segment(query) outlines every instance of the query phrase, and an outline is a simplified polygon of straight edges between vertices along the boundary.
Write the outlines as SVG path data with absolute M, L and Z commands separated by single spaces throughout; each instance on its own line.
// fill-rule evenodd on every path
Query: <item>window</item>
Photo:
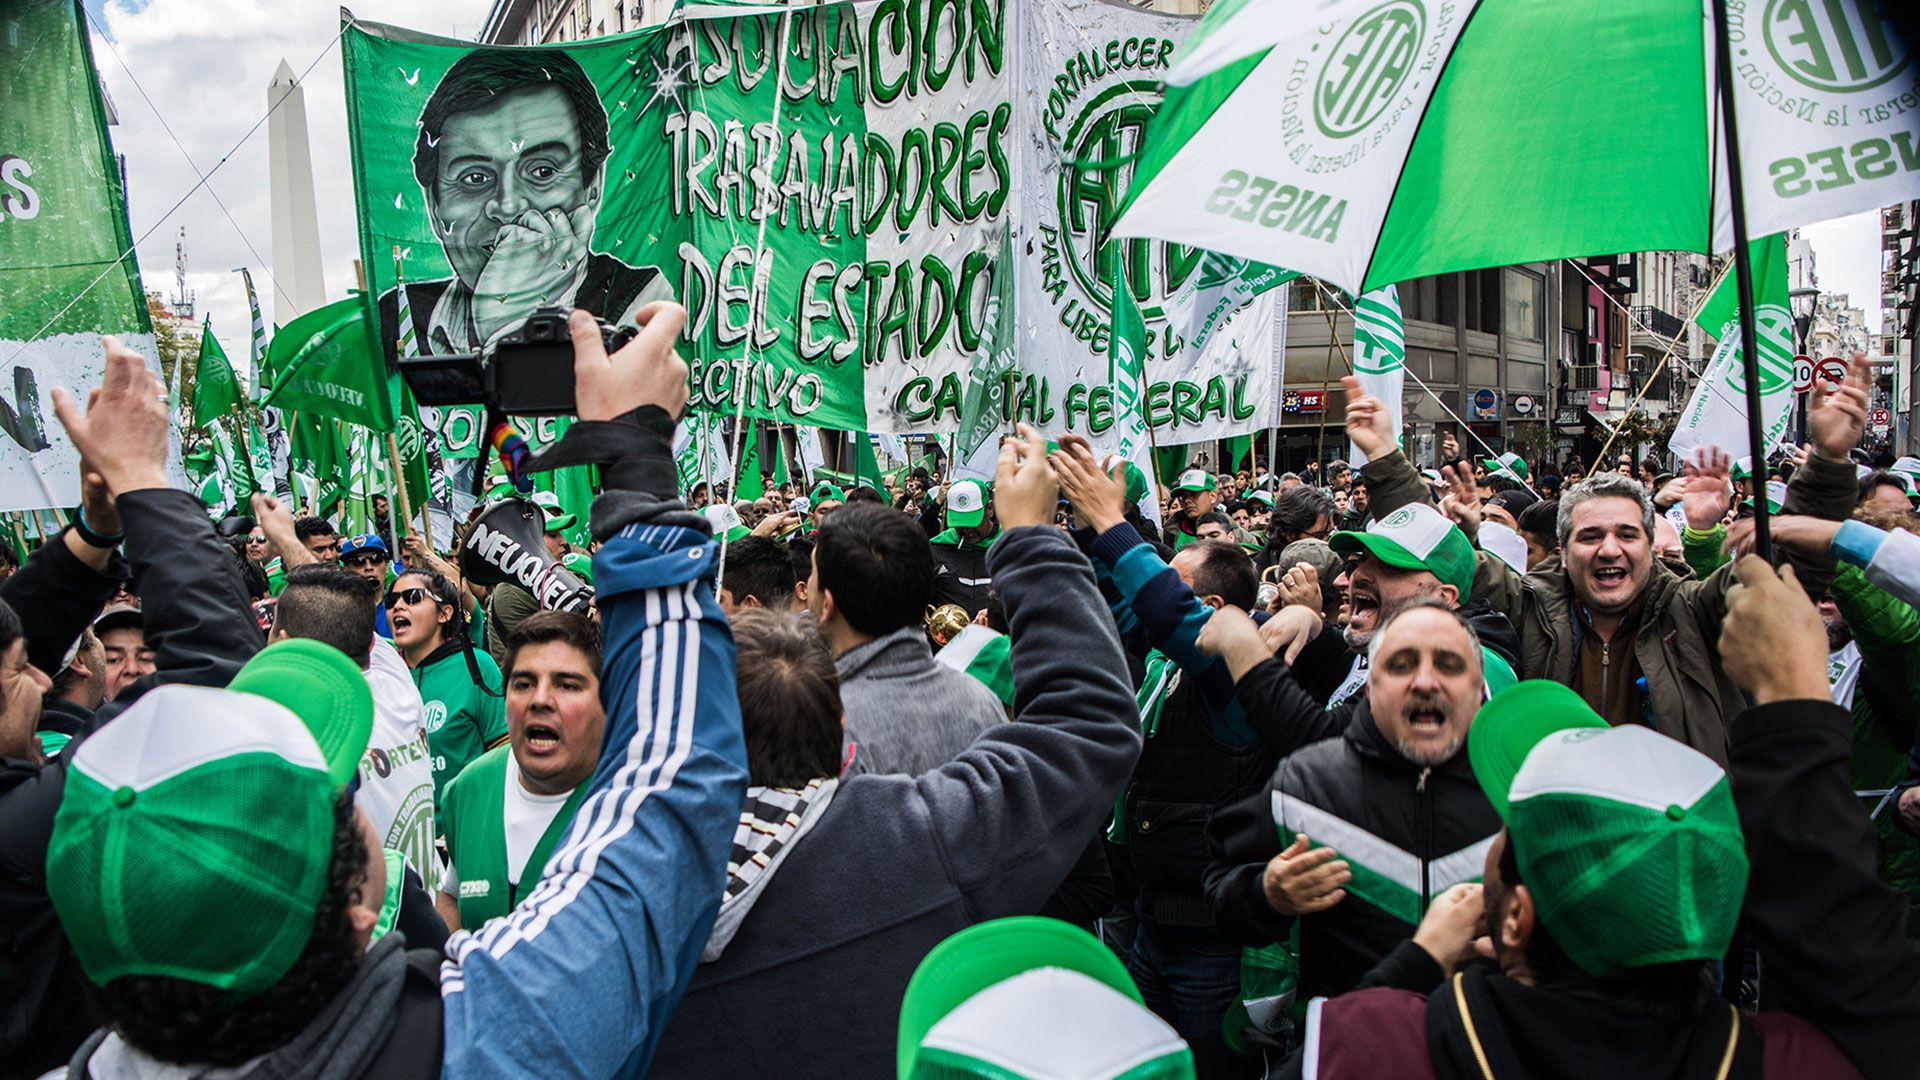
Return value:
M 1528 341 L 1539 341 L 1543 340 L 1544 314 L 1544 281 L 1539 277 L 1522 270 L 1507 268 L 1504 272 L 1503 309 L 1504 332 L 1510 337 Z
M 1317 279 L 1303 276 L 1288 284 L 1288 311 L 1293 312 L 1315 312 L 1331 309 L 1324 295 L 1324 291 Z
M 1485 269 L 1465 273 L 1465 293 L 1464 314 L 1466 329 L 1486 333 L 1498 333 L 1500 326 L 1499 288 L 1500 271 L 1496 269 Z
M 1400 284 L 1399 292 L 1405 318 L 1450 326 L 1457 325 L 1458 290 L 1456 274 L 1446 274 L 1422 278 Z

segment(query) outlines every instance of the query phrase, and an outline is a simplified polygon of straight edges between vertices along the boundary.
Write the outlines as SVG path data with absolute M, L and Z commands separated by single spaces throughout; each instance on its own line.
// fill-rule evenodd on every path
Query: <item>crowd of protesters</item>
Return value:
M 922 464 L 877 486 L 764 482 L 765 498 L 730 500 L 726 484 L 681 489 L 670 444 L 687 396 L 678 305 L 650 305 L 634 341 L 608 357 L 592 319 L 574 313 L 578 419 L 557 449 L 600 470 L 587 550 L 566 543 L 577 524 L 550 495 L 526 497 L 544 560 L 592 587 L 588 610 L 542 609 L 539 589 L 477 581 L 462 550 L 296 514 L 271 495 L 222 520 L 168 480 L 168 398 L 140 357 L 107 338 L 103 384 L 91 397 L 55 390 L 56 413 L 80 454 L 80 506 L 0 586 L 0 1075 L 113 1078 L 432 1076 L 1179 1077 L 1912 1076 L 1920 1050 L 1920 517 L 1920 460 L 1864 461 L 1867 368 L 1813 395 L 1806 445 L 1757 471 L 1712 450 L 1675 465 L 1623 456 L 1610 468 L 1463 453 L 1450 436 L 1430 463 L 1399 450 L 1389 409 L 1346 379 L 1345 433 L 1358 457 L 1282 472 L 1188 464 L 1162 484 L 1077 437 L 1018 426 L 989 478 Z M 1758 499 L 1768 502 L 1774 564 L 1753 555 Z

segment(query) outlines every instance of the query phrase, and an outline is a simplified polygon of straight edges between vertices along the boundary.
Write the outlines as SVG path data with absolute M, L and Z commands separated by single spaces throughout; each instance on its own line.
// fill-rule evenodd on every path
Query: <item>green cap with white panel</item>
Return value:
M 1333 550 L 1343 555 L 1370 554 L 1392 568 L 1427 570 L 1443 583 L 1455 586 L 1459 602 L 1465 602 L 1471 591 L 1476 565 L 1475 550 L 1463 532 L 1430 504 L 1412 502 L 1371 523 L 1365 532 L 1337 531 L 1327 540 Z
M 897 1075 L 906 1080 L 1188 1080 L 1195 1076 L 1191 1051 L 1173 1029 L 1143 1005 L 1137 988 L 1116 956 L 1088 932 L 1058 920 L 1030 916 L 1000 919 L 964 929 L 933 948 L 917 969 L 903 998 L 897 1052 Z
M 1570 687 L 1546 680 L 1526 680 L 1492 697 L 1476 716 L 1468 735 L 1469 760 L 1484 792 L 1507 826 L 1518 870 L 1554 940 L 1583 971 L 1610 977 L 1643 966 L 1724 957 L 1740 912 L 1749 871 L 1743 837 L 1725 770 L 1698 751 L 1638 724 L 1610 727 Z

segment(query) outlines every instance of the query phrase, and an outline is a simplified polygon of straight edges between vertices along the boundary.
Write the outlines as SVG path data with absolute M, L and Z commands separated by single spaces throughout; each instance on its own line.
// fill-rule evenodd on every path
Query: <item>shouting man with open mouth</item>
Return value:
M 524 619 L 509 635 L 505 678 L 508 744 L 488 751 L 459 773 L 441 794 L 442 820 L 451 866 L 442 882 L 438 905 L 450 928 L 476 930 L 486 920 L 508 914 L 538 880 L 550 853 L 568 828 L 598 762 L 605 718 L 599 690 L 601 655 L 598 631 L 590 619 L 570 612 L 541 611 Z

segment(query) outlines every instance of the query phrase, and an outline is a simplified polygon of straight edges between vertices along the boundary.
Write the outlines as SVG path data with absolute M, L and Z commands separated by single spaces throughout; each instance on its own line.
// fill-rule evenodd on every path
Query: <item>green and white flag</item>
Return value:
M 242 393 L 230 363 L 212 330 L 209 317 L 203 322 L 195 378 L 192 423 L 194 427 L 205 427 L 237 410 L 242 403 Z
M 1604 252 L 1652 250 L 1727 251 L 1734 243 L 1713 60 L 1713 6 L 1682 0 L 1612 0 L 1598 4 L 1497 0 L 1306 0 L 1215 4 L 1192 32 L 1167 78 L 1167 104 L 1149 126 L 1118 235 L 1174 241 L 1312 274 L 1355 294 L 1431 274 Z M 1920 157 L 1911 104 L 1920 98 L 1920 66 L 1895 21 L 1896 0 L 1773 0 L 1730 7 L 1747 224 L 1754 237 L 1920 197 Z M 1631 152 L 1576 142 L 1591 123 L 1590 95 L 1542 91 L 1546 87 L 1606 87 L 1608 124 L 1635 135 Z
M 1094 442 L 1096 449 L 1116 453 L 1120 459 L 1138 464 L 1148 460 L 1149 441 L 1145 405 L 1145 361 L 1147 342 L 1145 323 L 1130 286 L 1120 274 L 1120 248 L 1116 245 L 1113 249 L 1111 281 L 1113 292 L 1109 379 L 1113 414 L 1110 431 L 1112 437 Z
M 10 0 L 0 14 L 0 70 L 5 87 L 0 108 L 0 511 L 72 506 L 79 500 L 78 455 L 43 396 L 59 385 L 80 393 L 100 382 L 105 363 L 99 336 L 112 333 L 159 369 L 149 312 L 132 249 L 120 164 L 108 135 L 103 97 L 81 6 L 73 0 Z
M 287 411 L 311 412 L 381 431 L 394 430 L 394 401 L 374 324 L 361 297 L 355 296 L 303 313 L 281 328 L 269 344 L 269 365 L 275 373 L 275 384 L 262 404 L 274 404 Z
M 961 428 L 971 378 L 999 339 L 1015 367 L 1002 381 L 998 416 L 974 406 L 978 434 L 1024 419 L 1051 430 L 1090 431 L 1104 382 L 1109 324 L 1102 258 L 1133 150 L 1159 99 L 1159 82 L 1192 21 L 1094 0 L 989 0 L 906 14 L 895 0 L 801 7 L 697 5 L 671 24 L 551 48 L 489 47 L 361 21 L 346 26 L 342 37 L 361 250 L 390 348 L 403 290 L 423 353 L 469 352 L 499 339 L 541 303 L 581 306 L 617 322 L 654 297 L 686 303 L 691 411 L 878 434 L 951 434 Z M 1161 331 L 1163 297 L 1198 271 L 1199 253 L 1177 245 L 1126 244 L 1125 262 L 1150 330 L 1145 395 L 1152 424 L 1177 443 L 1249 432 L 1272 419 L 1270 336 L 1225 322 L 1201 355 Z M 487 209 L 512 176 L 552 177 L 523 193 L 534 216 L 504 223 Z M 1004 288 L 1006 338 L 988 324 L 989 299 Z M 1009 222 L 1016 242 L 1006 274 L 994 269 Z M 388 264 L 398 247 L 410 276 L 403 286 Z M 1123 162 L 1105 171 L 1062 162 Z
M 1667 443 L 1671 452 L 1684 460 L 1711 446 L 1738 457 L 1749 447 L 1747 389 L 1740 327 L 1737 282 L 1729 274 L 1707 301 L 1694 321 L 1720 341 Z M 1757 354 L 1765 447 L 1767 455 L 1784 443 L 1793 403 L 1794 329 L 1789 301 L 1789 283 L 1784 234 L 1775 234 L 1750 243 L 1755 303 L 1755 327 L 1760 346 Z
M 250 336 L 248 378 L 247 383 L 251 401 L 257 402 L 265 396 L 267 389 L 265 385 L 264 368 L 268 340 L 263 317 L 249 269 L 242 267 L 240 271 L 250 310 Z
M 1297 272 L 1214 252 L 1204 252 L 1201 258 L 1199 268 L 1166 302 L 1169 333 L 1183 337 L 1187 348 L 1202 350 L 1216 330 L 1224 327 L 1227 317 L 1243 308 L 1256 297 L 1300 276 Z
M 677 428 L 674 443 L 675 461 L 683 493 L 690 493 L 696 484 L 706 484 L 710 491 L 716 482 L 725 483 L 733 475 L 721 419 L 710 414 L 689 414 Z
M 1355 340 L 1353 363 L 1355 376 L 1367 393 L 1381 400 L 1387 407 L 1393 419 L 1394 439 L 1397 445 L 1402 439 L 1405 346 L 1403 317 L 1395 286 L 1388 285 L 1359 297 L 1354 306 Z M 1366 463 L 1367 456 L 1350 443 L 1349 461 L 1356 470 Z
M 970 676 L 991 690 L 1003 705 L 1011 705 L 1013 698 L 1013 681 L 1010 660 L 1010 640 L 1006 635 L 984 626 L 968 624 L 934 656 L 937 663 Z

